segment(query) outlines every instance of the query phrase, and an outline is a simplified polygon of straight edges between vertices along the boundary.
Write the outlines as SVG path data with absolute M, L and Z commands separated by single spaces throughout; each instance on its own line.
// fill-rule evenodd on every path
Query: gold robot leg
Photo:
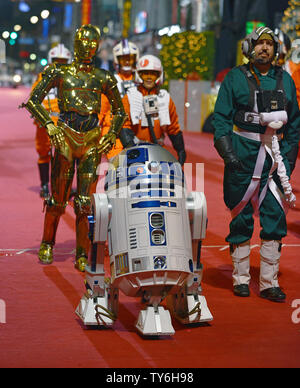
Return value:
M 65 208 L 67 205 L 73 179 L 74 173 L 74 162 L 69 161 L 56 150 L 52 163 L 51 176 L 51 186 L 52 196 L 47 202 L 44 224 L 44 229 L 42 241 L 39 253 L 39 257 L 40 261 L 46 264 L 52 263 L 53 259 L 53 247 L 55 243 L 56 233 L 61 215 L 65 212 Z
M 98 178 L 96 172 L 101 156 L 97 154 L 96 150 L 93 152 L 89 152 L 81 159 L 79 161 L 77 169 L 77 194 L 74 200 L 74 208 L 76 216 L 76 260 L 75 267 L 83 272 L 88 261 L 88 255 L 90 247 L 89 230 L 88 216 L 91 214 L 91 195 L 95 192 Z

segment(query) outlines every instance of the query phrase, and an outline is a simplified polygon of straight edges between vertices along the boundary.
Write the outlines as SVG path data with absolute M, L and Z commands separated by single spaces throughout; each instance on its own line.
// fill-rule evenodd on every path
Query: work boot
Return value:
M 281 287 L 271 287 L 260 292 L 260 297 L 267 299 L 271 301 L 277 302 L 281 302 L 285 300 L 286 298 L 286 294 L 279 288 Z
M 244 297 L 248 297 L 250 296 L 250 292 L 249 287 L 247 284 L 242 284 L 234 286 L 234 294 L 237 296 Z
M 40 261 L 44 264 L 51 264 L 53 261 L 53 244 L 42 242 L 39 251 L 38 256 Z

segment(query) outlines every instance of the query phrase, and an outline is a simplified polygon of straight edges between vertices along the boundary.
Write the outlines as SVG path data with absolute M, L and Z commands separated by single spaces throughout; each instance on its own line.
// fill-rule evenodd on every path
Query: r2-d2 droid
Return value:
M 184 176 L 181 165 L 167 150 L 156 144 L 144 143 L 124 150 L 113 159 L 106 176 L 105 193 L 97 193 L 93 195 L 93 214 L 90 218 L 90 235 L 92 243 L 89 264 L 86 268 L 86 291 L 77 308 L 76 313 L 86 325 L 112 325 L 117 318 L 119 289 L 127 296 L 140 297 L 146 308 L 141 310 L 137 319 L 136 328 L 144 335 L 171 335 L 175 333 L 171 319 L 171 314 L 183 324 L 206 322 L 213 319 L 201 290 L 202 266 L 200 261 L 201 243 L 205 237 L 207 220 L 206 198 L 202 192 L 192 192 L 186 196 Z M 104 277 L 104 249 L 107 238 L 110 261 L 110 278 Z M 167 310 L 160 303 L 166 298 Z

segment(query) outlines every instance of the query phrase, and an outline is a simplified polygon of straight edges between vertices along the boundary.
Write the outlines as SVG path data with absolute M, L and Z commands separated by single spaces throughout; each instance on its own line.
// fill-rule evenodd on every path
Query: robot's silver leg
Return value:
M 86 268 L 86 285 L 87 291 L 81 299 L 76 311 L 76 313 L 81 319 L 85 325 L 112 326 L 117 318 L 118 310 L 118 289 L 112 287 L 109 280 L 104 278 L 103 272 L 91 272 L 89 265 Z M 93 284 L 93 290 L 91 287 Z
M 179 321 L 184 324 L 208 322 L 214 319 L 207 305 L 206 299 L 201 293 L 201 288 L 200 284 L 202 276 L 202 270 L 198 273 L 194 273 L 180 291 L 173 295 L 169 295 L 167 299 L 167 304 L 172 314 Z
M 85 282 L 86 292 L 82 298 L 76 310 L 76 314 L 80 317 L 85 325 L 112 326 L 117 317 L 118 311 L 118 289 L 112 286 L 110 279 L 104 277 L 105 241 L 106 243 L 109 218 L 109 206 L 106 194 L 101 193 L 92 195 L 93 215 L 89 216 L 91 247 L 89 263 L 85 270 L 86 276 Z

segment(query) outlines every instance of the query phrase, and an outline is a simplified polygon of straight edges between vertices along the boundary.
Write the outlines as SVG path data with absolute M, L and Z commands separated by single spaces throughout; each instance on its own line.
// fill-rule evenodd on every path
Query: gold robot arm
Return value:
M 42 103 L 44 99 L 52 87 L 56 87 L 55 82 L 58 74 L 58 70 L 55 64 L 51 64 L 43 73 L 41 81 L 38 83 L 31 93 L 29 100 L 24 104 L 22 104 L 22 107 L 25 107 L 32 115 L 43 127 L 47 127 L 48 124 L 54 124 L 48 111 L 43 107 Z

